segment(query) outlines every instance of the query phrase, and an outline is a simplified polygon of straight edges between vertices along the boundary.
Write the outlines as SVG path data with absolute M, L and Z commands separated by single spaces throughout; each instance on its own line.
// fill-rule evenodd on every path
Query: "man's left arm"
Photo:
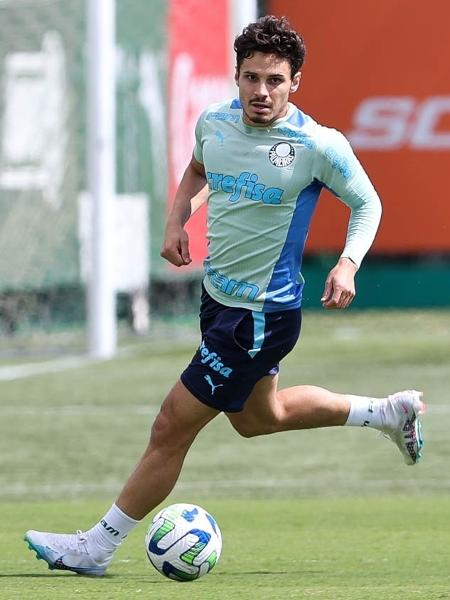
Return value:
M 319 178 L 336 196 L 350 208 L 351 214 L 349 221 L 345 246 L 340 258 L 328 275 L 321 300 L 323 307 L 330 309 L 341 309 L 349 306 L 355 295 L 355 275 L 362 261 L 372 244 L 379 226 L 382 211 L 380 199 L 371 182 L 352 150 L 349 143 L 341 133 L 333 131 L 334 143 L 323 150 Z

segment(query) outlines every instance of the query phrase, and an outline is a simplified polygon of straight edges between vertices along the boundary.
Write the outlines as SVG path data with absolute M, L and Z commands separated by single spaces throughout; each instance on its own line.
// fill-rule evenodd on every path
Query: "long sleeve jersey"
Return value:
M 268 312 L 298 308 L 301 304 L 304 281 L 301 271 L 302 257 L 312 216 L 322 189 L 327 188 L 351 209 L 346 241 L 342 256 L 348 257 L 359 266 L 374 239 L 381 215 L 381 205 L 377 193 L 346 139 L 339 131 L 322 126 L 291 103 L 286 115 L 267 126 L 248 126 L 243 121 L 239 99 L 211 106 L 201 114 L 196 127 L 195 159 L 204 165 L 209 189 L 207 217 L 208 227 L 208 255 L 205 261 L 204 285 L 211 296 L 223 305 L 244 307 L 254 311 Z

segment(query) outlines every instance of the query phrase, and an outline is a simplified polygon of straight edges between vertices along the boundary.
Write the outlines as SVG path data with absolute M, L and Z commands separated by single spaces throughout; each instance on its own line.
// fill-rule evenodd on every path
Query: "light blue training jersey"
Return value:
M 345 137 L 338 131 L 320 125 L 290 103 L 287 114 L 266 127 L 248 126 L 243 121 L 239 99 L 209 106 L 199 118 L 196 129 L 195 159 L 204 165 L 209 189 L 207 217 L 208 223 L 208 256 L 205 261 L 204 287 L 213 298 L 224 305 L 244 307 L 254 311 L 268 312 L 298 308 L 301 304 L 304 281 L 301 272 L 302 256 L 312 216 L 322 189 L 327 187 L 352 210 L 343 255 L 352 259 L 358 266 L 372 243 L 380 220 L 381 206 L 378 196 Z

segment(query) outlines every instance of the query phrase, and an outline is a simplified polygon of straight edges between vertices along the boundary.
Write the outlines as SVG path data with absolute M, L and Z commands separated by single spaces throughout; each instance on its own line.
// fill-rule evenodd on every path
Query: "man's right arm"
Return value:
M 165 232 L 165 236 L 161 251 L 161 256 L 176 266 L 188 265 L 191 261 L 189 250 L 189 239 L 184 227 L 191 215 L 192 210 L 191 205 L 191 200 L 195 196 L 205 187 L 206 181 L 204 166 L 193 157 L 192 158 L 180 183 L 176 194 L 173 206 L 168 218 Z

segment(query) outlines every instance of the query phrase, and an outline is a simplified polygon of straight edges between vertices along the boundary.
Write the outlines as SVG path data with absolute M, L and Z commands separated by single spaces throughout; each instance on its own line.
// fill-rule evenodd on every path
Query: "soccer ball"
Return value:
M 154 518 L 145 537 L 145 544 L 147 555 L 151 563 L 160 573 L 169 578 L 178 581 L 192 581 L 208 573 L 215 566 L 219 559 L 222 547 L 222 539 L 220 530 L 214 518 L 198 505 L 180 503 L 169 506 L 160 511 Z

